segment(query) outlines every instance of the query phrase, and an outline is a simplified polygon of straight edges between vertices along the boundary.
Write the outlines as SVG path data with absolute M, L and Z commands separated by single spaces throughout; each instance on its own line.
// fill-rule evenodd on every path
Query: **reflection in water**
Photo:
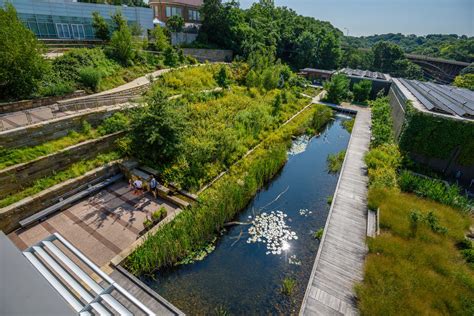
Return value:
M 311 138 L 307 135 L 302 135 L 298 137 L 292 142 L 292 145 L 289 151 L 288 150 L 288 155 L 293 156 L 300 154 L 304 152 L 305 152 Z
M 345 119 L 337 117 L 319 137 L 301 137 L 296 140 L 287 162 L 279 174 L 266 186 L 262 188 L 246 208 L 239 213 L 233 221 L 245 224 L 252 222 L 253 226 L 241 225 L 229 226 L 226 232 L 218 238 L 214 251 L 201 261 L 158 272 L 152 276 L 142 276 L 143 281 L 165 298 L 189 315 L 211 315 L 220 314 L 237 315 L 284 315 L 297 314 L 303 297 L 319 245 L 319 241 L 313 237 L 314 232 L 324 227 L 329 209 L 326 196 L 333 195 L 337 182 L 337 176 L 327 172 L 327 156 L 346 149 L 349 139 L 349 134 L 341 124 Z M 296 286 L 292 296 L 288 297 L 281 293 L 282 280 L 286 278 L 296 279 Z M 248 238 L 257 241 L 247 243 Z

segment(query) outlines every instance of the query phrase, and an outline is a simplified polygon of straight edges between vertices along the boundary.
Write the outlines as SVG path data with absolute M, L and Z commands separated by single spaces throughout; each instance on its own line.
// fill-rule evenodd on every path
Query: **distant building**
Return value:
M 203 3 L 203 0 L 149 0 L 149 4 L 153 11 L 155 19 L 158 20 L 158 23 L 165 23 L 172 16 L 181 16 L 184 20 L 186 24 L 201 24 L 201 19 L 199 10 Z
M 21 21 L 41 39 L 58 39 L 91 40 L 96 39 L 92 25 L 92 12 L 98 12 L 111 24 L 111 16 L 119 9 L 127 20 L 129 24 L 138 24 L 145 31 L 153 28 L 153 10 L 149 8 L 137 7 L 116 6 L 103 4 L 81 3 L 71 0 L 15 0 L 11 2 L 14 6 Z M 0 0 L 0 6 L 4 6 L 7 1 Z

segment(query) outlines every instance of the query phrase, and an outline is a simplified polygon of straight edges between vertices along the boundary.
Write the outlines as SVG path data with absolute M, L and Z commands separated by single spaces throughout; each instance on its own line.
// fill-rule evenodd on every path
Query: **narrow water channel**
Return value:
M 319 244 L 318 240 L 313 237 L 314 232 L 325 225 L 329 209 L 327 198 L 334 194 L 338 176 L 327 172 L 327 156 L 346 149 L 350 135 L 342 126 L 342 121 L 349 119 L 339 114 L 319 137 L 301 137 L 295 140 L 287 163 L 278 175 L 263 189 L 258 193 L 245 210 L 240 213 L 236 221 L 247 223 L 257 222 L 257 225 L 240 225 L 229 227 L 218 240 L 215 250 L 203 260 L 192 264 L 182 265 L 166 272 L 160 271 L 152 278 L 142 278 L 145 282 L 157 292 L 188 315 L 241 315 L 298 314 Z M 281 293 L 282 281 L 286 278 L 296 279 L 296 286 L 292 295 L 289 297 Z

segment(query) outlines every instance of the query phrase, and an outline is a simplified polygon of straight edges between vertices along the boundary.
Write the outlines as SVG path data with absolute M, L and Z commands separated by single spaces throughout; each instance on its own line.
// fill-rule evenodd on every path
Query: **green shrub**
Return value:
M 133 42 L 132 35 L 128 27 L 124 27 L 119 30 L 115 31 L 112 35 L 109 45 L 108 53 L 113 59 L 117 61 L 124 66 L 128 66 L 132 65 L 136 55 Z
M 343 123 L 342 124 L 345 129 L 350 133 L 352 133 L 353 128 L 355 121 L 355 120 L 353 117 L 352 119 L 343 121 Z
M 354 101 L 361 103 L 365 102 L 369 99 L 371 90 L 372 90 L 372 81 L 368 80 L 362 80 L 359 82 L 354 84 L 352 90 L 354 97 Z
M 151 217 L 153 221 L 160 221 L 166 217 L 167 216 L 167 212 L 165 208 L 163 207 L 162 207 L 156 211 L 152 213 Z
M 102 74 L 99 70 L 92 67 L 87 67 L 80 70 L 79 71 L 79 80 L 84 86 L 85 87 L 90 89 L 94 91 L 95 92 L 97 91 L 100 84 L 100 82 L 102 78 Z
M 115 113 L 110 117 L 105 119 L 97 129 L 100 136 L 101 135 L 105 135 L 110 134 L 127 129 L 128 128 L 130 124 L 130 120 L 125 114 L 121 112 L 119 112 Z
M 342 151 L 336 154 L 329 154 L 327 158 L 328 171 L 331 173 L 339 173 L 342 167 L 346 152 L 345 150 Z
M 321 240 L 324 232 L 324 228 L 321 228 L 317 230 L 314 234 L 314 238 L 320 240 Z
M 145 218 L 144 222 L 143 220 L 143 225 L 146 230 L 147 230 L 151 229 L 153 225 L 153 221 L 148 218 Z
M 333 116 L 333 111 L 328 107 L 324 105 L 320 104 L 316 104 L 315 106 L 314 104 L 315 111 L 313 117 L 312 127 L 317 131 L 320 131 L 327 123 Z
M 325 101 L 337 104 L 348 98 L 349 92 L 349 85 L 350 81 L 345 74 L 338 74 L 331 77 L 331 80 L 324 82 L 324 88 L 327 92 L 324 100 Z
M 293 295 L 295 289 L 297 284 L 296 280 L 287 277 L 283 279 L 281 291 L 284 295 L 289 296 Z
M 69 82 L 65 81 L 63 82 L 54 82 L 42 83 L 42 84 L 39 89 L 39 95 L 44 97 L 55 96 L 60 96 L 64 95 L 69 94 L 75 91 L 75 88 L 73 84 Z
M 467 197 L 461 195 L 461 189 L 456 185 L 447 185 L 440 180 L 426 178 L 418 176 L 408 171 L 403 171 L 400 175 L 398 181 L 401 190 L 405 192 L 415 193 L 416 194 L 423 197 L 429 198 L 435 201 L 458 208 L 464 211 L 468 211 L 470 207 L 469 201 Z
M 401 156 L 400 152 L 395 144 L 384 144 L 380 146 L 371 150 L 366 154 L 365 159 L 366 164 L 369 169 L 383 168 L 387 168 L 398 169 L 401 163 Z
M 391 113 L 391 108 L 389 103 L 388 98 L 384 97 L 369 102 L 372 112 L 372 135 L 371 146 L 374 147 L 393 142 L 392 120 Z

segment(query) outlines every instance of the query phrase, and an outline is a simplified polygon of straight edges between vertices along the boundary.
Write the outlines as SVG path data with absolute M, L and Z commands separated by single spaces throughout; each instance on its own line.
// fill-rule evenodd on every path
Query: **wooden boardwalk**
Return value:
M 354 315 L 358 314 L 355 301 L 354 285 L 363 279 L 364 260 L 367 253 L 367 247 L 365 242 L 367 231 L 367 192 L 368 178 L 366 174 L 366 167 L 364 161 L 364 156 L 369 147 L 370 137 L 370 125 L 371 119 L 370 110 L 362 108 L 357 108 L 357 115 L 341 173 L 326 224 L 324 232 L 300 311 L 300 315 Z

